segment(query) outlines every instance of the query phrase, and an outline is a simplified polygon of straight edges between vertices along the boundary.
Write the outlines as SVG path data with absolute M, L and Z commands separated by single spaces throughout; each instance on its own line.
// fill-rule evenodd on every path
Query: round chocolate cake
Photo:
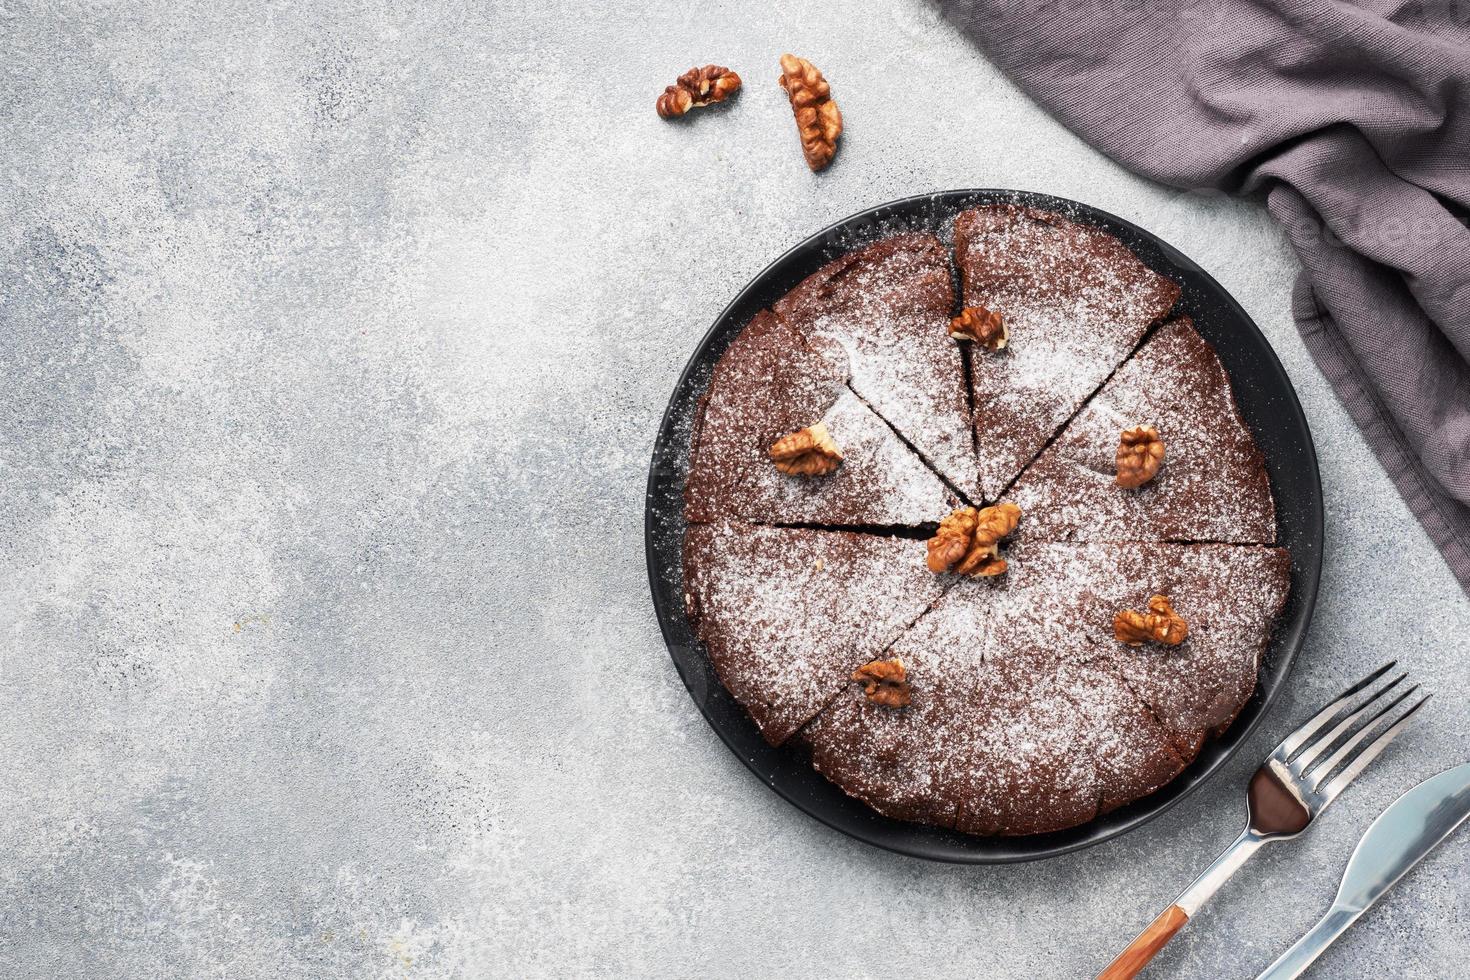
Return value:
M 826 777 L 885 815 L 990 835 L 1039 833 L 1072 827 L 1159 789 L 1192 762 L 1206 740 L 1225 731 L 1254 692 L 1259 661 L 1287 594 L 1291 558 L 1276 542 L 1275 511 L 1263 460 L 1238 413 L 1224 367 L 1186 316 L 1170 316 L 1180 291 L 1109 234 L 1049 212 L 998 204 L 966 211 L 955 218 L 952 250 L 932 234 L 909 233 L 883 239 L 831 262 L 751 320 L 720 357 L 698 406 L 685 491 L 684 589 L 689 615 L 722 682 L 772 744 L 799 743 Z

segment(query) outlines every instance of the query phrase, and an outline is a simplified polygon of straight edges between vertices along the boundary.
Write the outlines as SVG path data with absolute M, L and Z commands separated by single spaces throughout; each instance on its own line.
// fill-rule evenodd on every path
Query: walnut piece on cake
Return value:
M 1117 470 L 1116 485 L 1126 489 L 1133 489 L 1143 486 L 1157 474 L 1165 454 L 1164 444 L 1157 429 L 1151 425 L 1142 425 L 1124 431 L 1121 435 L 1116 457 Z
M 741 80 L 737 74 L 726 67 L 715 65 L 708 65 L 701 67 L 693 67 L 679 77 L 674 85 L 667 86 L 656 102 L 656 110 L 662 118 L 678 118 L 693 108 L 701 107 L 724 101 L 741 87 Z
M 825 422 L 818 423 L 781 437 L 769 448 L 769 454 L 777 469 L 786 474 L 798 476 L 815 476 L 828 474 L 840 465 L 844 456 L 827 429 Z
M 829 85 L 820 71 L 809 61 L 788 53 L 780 57 L 782 72 L 778 82 L 787 93 L 795 117 L 806 162 L 813 172 L 820 171 L 829 165 L 835 154 L 837 140 L 843 129 L 842 118 L 836 102 L 832 99 Z
M 951 319 L 950 328 L 950 336 L 955 340 L 971 341 L 988 351 L 997 351 L 1007 347 L 1009 339 L 1009 329 L 1000 313 L 978 306 L 964 308 L 960 315 Z
M 981 509 L 968 507 L 955 510 L 942 521 L 935 535 L 927 544 L 927 566 L 937 574 L 946 572 L 977 577 L 998 576 L 1007 570 L 1008 564 L 999 554 L 998 542 L 1014 531 L 1021 517 L 1021 508 L 1009 503 L 1001 503 Z
M 864 692 L 868 700 L 888 708 L 902 708 L 911 704 L 911 690 L 905 667 L 899 658 L 873 661 L 859 668 L 852 674 L 851 679 L 864 684 Z
M 1149 599 L 1148 613 L 1125 609 L 1114 616 L 1114 637 L 1120 642 L 1136 647 L 1150 640 L 1166 646 L 1177 646 L 1188 637 L 1188 626 L 1185 620 L 1175 612 L 1168 597 L 1156 594 Z

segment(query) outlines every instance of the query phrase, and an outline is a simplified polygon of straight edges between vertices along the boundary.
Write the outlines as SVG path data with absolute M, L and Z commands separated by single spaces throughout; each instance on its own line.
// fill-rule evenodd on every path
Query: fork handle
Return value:
M 1171 905 L 1162 913 L 1126 948 L 1116 958 L 1099 976 L 1097 980 L 1127 980 L 1136 976 L 1188 921 L 1188 914 L 1177 905 Z
M 1097 980 L 1127 980 L 1137 975 L 1223 884 L 1266 840 L 1248 827 L 1234 842 L 1225 849 L 1197 879 L 1098 976 Z

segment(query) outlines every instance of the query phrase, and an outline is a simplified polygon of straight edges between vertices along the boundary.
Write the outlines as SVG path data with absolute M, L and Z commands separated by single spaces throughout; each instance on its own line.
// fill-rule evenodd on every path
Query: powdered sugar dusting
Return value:
M 722 682 L 751 713 L 770 742 L 780 743 L 816 712 L 846 681 L 851 671 L 877 655 L 941 593 L 943 585 L 923 567 L 923 545 L 911 540 L 829 531 L 762 527 L 722 522 L 691 527 L 686 542 L 686 584 L 692 609 Z
M 936 475 L 851 391 L 844 389 L 822 420 L 845 455 L 842 465 L 829 476 L 812 478 L 784 475 L 766 458 L 749 469 L 750 490 L 746 492 L 770 503 L 766 514 L 743 512 L 741 517 L 770 519 L 769 513 L 782 514 L 785 522 L 818 522 L 832 525 L 845 524 L 913 525 L 940 520 L 957 502 Z
M 850 386 L 913 444 L 932 465 L 968 494 L 978 487 L 976 462 L 963 385 L 963 368 L 958 345 L 947 337 L 947 323 L 943 317 L 887 317 L 875 311 L 854 322 L 846 317 L 825 317 L 812 324 L 812 330 L 839 343 L 848 355 L 851 371 Z
M 1128 361 L 1016 483 L 1007 497 L 1026 511 L 1021 537 L 1048 540 L 1199 540 L 1262 543 L 1275 542 L 1275 512 L 1262 458 L 1236 409 L 1228 378 L 1214 353 L 1185 318 L 1165 325 Z M 1142 488 L 1126 491 L 1114 485 L 1115 454 L 1122 431 L 1144 423 L 1157 427 L 1167 449 L 1164 464 L 1156 477 Z
M 902 440 L 845 385 L 846 363 L 839 348 L 814 349 L 779 318 L 763 312 L 738 336 L 716 365 L 705 396 L 686 493 L 686 516 L 699 522 L 728 516 L 762 523 L 820 523 L 830 525 L 915 525 L 939 520 L 956 502 L 944 484 Z M 785 475 L 772 462 L 767 451 L 776 438 L 823 421 L 845 458 L 831 474 L 816 477 Z
M 851 386 L 956 486 L 969 493 L 978 487 L 968 396 L 964 388 L 962 358 L 957 344 L 948 337 L 948 318 L 953 302 L 949 263 L 943 245 L 932 235 L 896 235 L 843 257 L 807 279 L 776 306 L 776 311 L 809 338 L 822 338 L 840 346 L 848 357 Z
M 1166 313 L 1178 295 L 1178 287 L 1149 270 L 1111 235 L 1041 212 L 1003 205 L 966 212 L 956 220 L 956 258 L 962 272 L 965 305 L 979 305 L 1001 313 L 1010 329 L 1010 345 L 1002 352 L 972 358 L 972 380 L 980 478 L 987 497 L 992 500 L 1128 354 L 1151 323 Z
M 1010 550 L 1011 571 L 1001 581 L 963 580 L 889 649 L 909 667 L 914 704 L 900 713 L 871 705 L 854 689 L 839 697 L 808 730 L 818 767 L 846 788 L 885 812 L 898 810 L 979 833 L 1036 832 L 1070 825 L 1154 791 L 1186 765 L 1180 746 L 1197 745 L 1200 734 L 1230 722 L 1254 689 L 1257 661 L 1287 587 L 1287 557 L 1278 549 L 1222 545 L 1019 543 Z M 1142 605 L 1154 591 L 1169 594 L 1192 628 L 1190 637 L 1180 648 L 1126 647 L 1112 637 L 1113 613 Z
M 1158 789 L 1179 773 L 1186 763 L 1177 752 L 1170 737 L 1122 677 L 1106 662 L 1064 666 L 1057 674 L 1060 692 L 1073 707 L 1068 728 L 1075 736 L 1075 745 L 1092 758 L 1101 797 L 1101 810 L 1108 811 Z

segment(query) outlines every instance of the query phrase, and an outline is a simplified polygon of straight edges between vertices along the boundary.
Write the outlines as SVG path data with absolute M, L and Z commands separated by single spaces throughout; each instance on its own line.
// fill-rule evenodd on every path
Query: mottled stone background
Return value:
M 753 976 L 1088 976 L 1238 831 L 1244 777 L 1293 720 L 1371 665 L 1398 656 L 1439 696 L 1415 727 L 1305 840 L 1262 853 L 1168 952 L 1159 975 L 1247 977 L 1264 966 L 1327 905 L 1352 842 L 1395 794 L 1465 756 L 1470 607 L 1305 353 L 1287 314 L 1294 258 L 1257 205 L 1178 193 L 1131 178 L 1042 115 L 924 3 L 391 3 L 243 3 L 0 4 L 0 842 L 0 975 L 15 976 L 245 977 L 631 974 Z M 693 345 L 734 292 L 787 246 L 842 215 L 904 194 L 977 185 L 1036 189 L 1096 203 L 1167 237 L 1220 278 L 1266 330 L 1299 389 L 1321 451 L 1330 531 L 1322 600 L 1290 694 L 1217 783 L 1131 837 L 1047 863 L 1003 868 L 941 867 L 881 852 L 828 831 L 768 792 L 715 738 L 678 682 L 650 610 L 642 551 L 642 490 L 657 419 Z M 1467 833 L 1433 856 L 1326 956 L 1319 976 L 1467 976 Z M 817 177 L 803 166 L 775 63 L 790 48 L 827 71 L 849 126 L 836 164 Z M 684 68 L 710 60 L 736 67 L 748 84 L 734 103 L 675 125 L 654 116 L 654 96 Z

